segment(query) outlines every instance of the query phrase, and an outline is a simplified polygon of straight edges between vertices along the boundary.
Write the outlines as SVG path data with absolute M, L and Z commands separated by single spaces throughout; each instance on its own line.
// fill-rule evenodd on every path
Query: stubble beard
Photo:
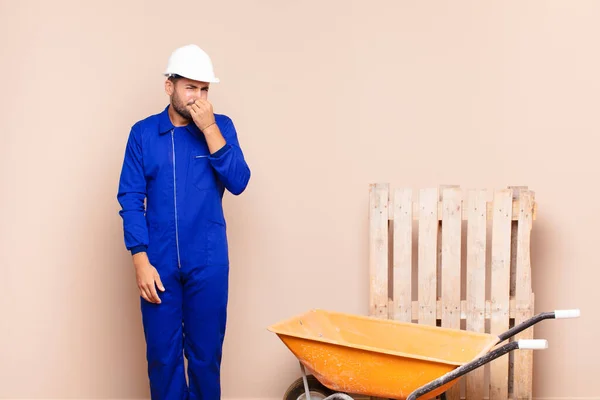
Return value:
M 176 112 L 185 119 L 189 121 L 193 119 L 192 118 L 191 114 L 183 103 L 179 98 L 177 95 L 173 95 L 172 100 L 173 107 Z

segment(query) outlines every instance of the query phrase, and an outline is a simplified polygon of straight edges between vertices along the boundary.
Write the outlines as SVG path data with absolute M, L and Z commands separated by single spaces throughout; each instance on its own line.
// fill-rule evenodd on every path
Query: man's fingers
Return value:
M 211 103 L 206 100 L 202 99 L 198 99 L 191 105 L 191 109 L 195 110 L 197 114 L 198 113 L 200 114 L 207 113 L 212 113 L 212 107 Z
M 159 303 L 161 302 L 155 290 L 153 290 L 154 285 L 153 281 L 150 285 L 150 283 L 145 283 L 140 285 L 139 287 L 141 296 L 147 301 L 153 303 Z
M 161 301 L 156 290 L 156 288 L 154 282 L 150 283 L 148 289 L 150 292 L 150 297 L 153 301 L 153 302 L 157 303 L 157 304 L 161 302 Z
M 206 100 L 202 99 L 197 99 L 199 100 L 196 100 L 195 104 L 200 110 L 204 111 L 208 110 L 208 103 Z
M 157 272 L 156 275 L 156 279 L 155 277 L 156 285 L 158 288 L 160 290 L 164 292 L 165 290 L 164 286 L 161 281 L 160 276 Z
M 213 108 L 211 103 L 207 100 L 203 99 L 202 101 L 202 105 L 204 109 L 208 112 L 212 112 L 212 108 Z
M 144 292 L 146 297 L 149 302 L 153 303 L 155 302 L 153 298 L 152 297 L 150 290 L 149 291 L 148 287 L 144 287 Z
M 140 294 L 143 299 L 148 302 L 151 302 L 144 288 L 142 286 L 140 289 Z
M 197 105 L 193 104 L 190 109 L 191 114 L 196 116 L 199 115 L 201 112 L 200 108 Z

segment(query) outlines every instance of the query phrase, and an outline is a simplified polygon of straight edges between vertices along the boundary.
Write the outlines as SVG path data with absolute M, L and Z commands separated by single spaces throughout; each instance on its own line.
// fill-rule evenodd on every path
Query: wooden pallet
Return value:
M 490 191 L 482 190 L 462 190 L 456 186 L 444 186 L 417 190 L 399 188 L 392 191 L 386 182 L 370 185 L 370 315 L 378 317 L 438 326 L 499 334 L 533 315 L 534 303 L 531 280 L 530 249 L 530 233 L 537 209 L 533 192 L 522 186 Z M 532 399 L 532 350 L 519 350 L 502 357 L 464 377 L 447 396 L 449 400 L 459 399 L 462 393 L 467 400 L 492 399 Z M 533 327 L 514 338 L 533 338 Z

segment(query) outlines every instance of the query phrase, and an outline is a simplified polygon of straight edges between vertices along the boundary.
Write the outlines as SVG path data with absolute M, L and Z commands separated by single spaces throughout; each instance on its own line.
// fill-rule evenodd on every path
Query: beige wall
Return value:
M 598 50 L 600 1 L 423 2 L 367 1 L 150 1 L 0 0 L 0 25 L 2 90 L 0 232 L 0 398 L 147 398 L 145 359 L 137 293 L 130 258 L 124 248 L 115 195 L 127 133 L 134 121 L 161 110 L 166 103 L 161 73 L 173 48 L 193 41 L 211 53 L 221 82 L 210 94 L 216 110 L 234 118 L 254 177 L 242 197 L 226 196 L 232 263 L 230 313 L 223 370 L 224 398 L 277 399 L 298 373 L 297 361 L 265 327 L 274 322 L 313 307 L 358 313 L 368 312 L 367 249 L 368 184 L 377 181 L 418 188 L 447 183 L 492 188 L 524 184 L 535 190 L 540 212 L 533 231 L 533 275 L 538 311 L 580 307 L 584 317 L 574 321 L 548 321 L 536 329 L 536 337 L 549 339 L 550 349 L 535 355 L 535 397 L 549 399 L 600 398 L 596 383 L 599 349 L 597 228 L 600 224 L 597 145 L 600 78 L 600 58 Z

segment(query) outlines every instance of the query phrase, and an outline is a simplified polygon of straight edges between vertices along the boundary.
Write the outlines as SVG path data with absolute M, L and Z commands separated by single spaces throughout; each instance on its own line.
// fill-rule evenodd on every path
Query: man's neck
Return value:
M 181 116 L 180 114 L 175 111 L 172 105 L 170 105 L 168 109 L 168 114 L 170 119 L 172 123 L 175 127 L 179 127 L 188 125 L 190 121 Z

